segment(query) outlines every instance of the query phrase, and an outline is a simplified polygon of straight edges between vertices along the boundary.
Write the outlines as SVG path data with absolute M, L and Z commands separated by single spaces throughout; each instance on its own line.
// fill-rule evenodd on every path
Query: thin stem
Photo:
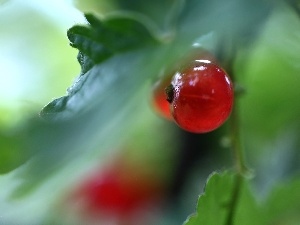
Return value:
M 233 186 L 231 199 L 230 201 L 229 210 L 226 221 L 225 225 L 233 225 L 237 207 L 238 205 L 238 200 L 240 196 L 241 186 L 243 177 L 247 172 L 248 171 L 246 165 L 245 167 L 245 162 L 243 153 L 243 149 L 240 134 L 240 127 L 238 109 L 237 98 L 235 101 L 230 120 L 231 145 L 231 147 L 234 159 L 235 167 L 237 174 L 236 174 Z M 232 79 L 234 83 L 234 74 L 232 71 Z
M 235 177 L 231 200 L 229 207 L 229 211 L 227 217 L 225 225 L 233 225 L 234 223 L 234 218 L 236 211 L 238 203 L 238 201 L 241 189 L 242 180 L 242 176 L 239 174 L 238 173 L 236 177 Z
M 231 146 L 233 154 L 235 165 L 236 170 L 238 174 L 243 175 L 247 172 L 247 167 L 245 166 L 245 162 L 241 140 L 240 133 L 240 127 L 238 109 L 238 104 L 237 100 L 235 100 L 235 104 L 233 108 L 230 121 L 231 137 Z
M 233 67 L 233 60 L 236 56 L 236 45 L 231 37 L 227 37 L 223 43 L 221 54 L 221 59 L 226 70 L 230 76 L 232 81 L 234 85 L 235 96 L 235 100 L 230 119 L 231 148 L 232 150 L 235 166 L 236 170 L 238 174 L 243 175 L 247 172 L 247 168 L 245 165 L 243 150 L 243 146 L 241 141 L 241 137 L 239 112 L 238 101 L 241 93 L 238 92 L 236 82 L 236 78 L 235 73 Z
M 234 219 L 238 205 L 238 199 L 239 199 L 242 186 L 243 176 L 247 174 L 248 170 L 245 164 L 244 154 L 241 139 L 240 123 L 238 99 L 240 92 L 239 94 L 235 88 L 235 102 L 232 111 L 230 121 L 231 148 L 234 160 L 235 168 L 237 174 L 234 181 L 230 203 L 226 221 L 225 220 L 225 225 L 234 225 Z M 236 44 L 232 38 L 232 37 L 228 36 L 223 43 L 223 49 L 222 47 L 221 57 L 226 70 L 230 76 L 235 87 L 236 85 L 236 79 L 233 67 L 233 60 L 236 56 Z

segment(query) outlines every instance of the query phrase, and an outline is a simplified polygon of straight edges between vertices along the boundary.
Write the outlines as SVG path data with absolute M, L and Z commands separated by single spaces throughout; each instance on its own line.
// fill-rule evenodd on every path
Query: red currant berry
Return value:
M 165 90 L 165 88 L 169 85 L 170 85 L 172 78 L 172 76 L 165 76 L 164 78 L 157 81 L 154 85 L 152 89 L 152 101 L 155 111 L 160 115 L 166 119 L 171 120 L 173 120 L 172 116 L 170 112 L 170 105 L 168 101 L 167 100 L 167 96 Z
M 172 80 L 172 76 L 168 75 L 166 76 L 165 76 L 154 84 L 152 90 L 152 101 L 155 111 L 160 115 L 166 119 L 171 120 L 173 120 L 173 118 L 170 111 L 170 105 L 168 97 L 166 93 L 166 88 L 170 85 Z M 195 49 L 182 61 L 189 62 L 193 59 L 196 58 L 203 61 L 208 63 L 212 62 L 217 63 L 216 59 L 211 53 L 206 50 L 202 49 Z
M 172 81 L 172 89 L 169 94 L 173 97 L 170 99 L 171 105 L 171 111 L 175 121 L 182 128 L 190 132 L 199 133 L 209 132 L 216 129 L 224 123 L 229 116 L 232 109 L 234 96 L 232 83 L 229 77 L 223 69 L 213 63 L 206 62 L 202 60 L 196 60 L 182 71 L 176 73 Z

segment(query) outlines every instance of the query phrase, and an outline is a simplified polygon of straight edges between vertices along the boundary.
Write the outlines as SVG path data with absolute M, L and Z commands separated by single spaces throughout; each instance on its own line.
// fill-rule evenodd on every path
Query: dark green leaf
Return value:
M 90 14 L 85 14 L 86 18 L 90 26 L 75 26 L 68 30 L 68 37 L 72 46 L 78 49 L 82 53 L 90 58 L 94 63 L 98 63 L 108 58 L 117 53 L 139 48 L 148 44 L 155 44 L 156 41 L 145 26 L 136 20 L 124 17 L 116 17 L 100 20 Z M 82 60 L 78 60 L 81 64 L 86 63 Z

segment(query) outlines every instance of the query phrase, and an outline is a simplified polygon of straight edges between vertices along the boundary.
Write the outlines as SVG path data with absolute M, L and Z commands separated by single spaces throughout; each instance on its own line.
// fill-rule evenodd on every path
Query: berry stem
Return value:
M 249 171 L 246 166 L 245 163 L 243 145 L 241 139 L 240 123 L 239 108 L 239 98 L 241 93 L 237 90 L 237 86 L 235 73 L 233 68 L 233 64 L 236 52 L 236 46 L 233 42 L 233 40 L 228 38 L 222 43 L 223 47 L 220 55 L 221 61 L 223 63 L 224 67 L 230 76 L 232 81 L 234 85 L 235 97 L 235 101 L 233 106 L 229 123 L 230 123 L 230 133 L 231 147 L 235 165 L 236 172 L 240 175 L 246 175 Z
M 233 154 L 235 164 L 235 168 L 237 173 L 235 177 L 235 178 L 231 195 L 231 198 L 229 210 L 226 221 L 225 225 L 233 225 L 234 223 L 234 219 L 236 211 L 238 204 L 238 200 L 240 196 L 241 188 L 243 177 L 247 175 L 248 174 L 248 170 L 245 164 L 245 161 L 243 151 L 243 146 L 241 140 L 240 133 L 239 118 L 237 100 L 236 101 L 233 108 L 230 120 L 231 138 L 231 147 Z
M 234 160 L 237 173 L 244 176 L 247 171 L 247 167 L 245 165 L 244 153 L 240 135 L 240 120 L 238 110 L 238 99 L 236 99 L 235 102 L 232 112 L 230 120 L 231 138 L 231 146 L 233 153 Z
M 240 196 L 241 189 L 243 177 L 249 175 L 249 171 L 245 163 L 244 152 L 243 145 L 241 139 L 240 121 L 239 110 L 239 98 L 242 93 L 237 90 L 236 75 L 233 67 L 236 54 L 236 44 L 230 35 L 229 35 L 222 44 L 221 52 L 220 57 L 228 74 L 230 74 L 231 79 L 234 85 L 235 96 L 235 100 L 231 114 L 230 121 L 230 131 L 231 147 L 235 166 L 236 174 L 233 186 L 231 199 L 228 213 L 225 225 L 234 225 L 234 219 L 237 207 L 238 207 L 238 200 Z

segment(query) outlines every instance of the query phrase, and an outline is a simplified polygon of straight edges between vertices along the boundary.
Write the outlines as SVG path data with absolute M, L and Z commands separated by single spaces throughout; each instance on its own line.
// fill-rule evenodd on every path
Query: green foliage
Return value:
M 76 176 L 76 171 L 88 167 L 96 161 L 105 160 L 107 155 L 121 144 L 123 140 L 135 133 L 138 140 L 133 146 L 143 142 L 164 141 L 160 132 L 150 132 L 147 138 L 138 129 L 144 129 L 137 124 L 138 118 L 145 121 L 145 109 L 149 93 L 148 82 L 157 77 L 164 68 L 176 67 L 180 59 L 190 52 L 195 41 L 204 48 L 209 49 L 226 65 L 224 58 L 234 56 L 227 41 L 231 39 L 238 54 L 235 70 L 236 77 L 246 88 L 245 98 L 241 98 L 242 127 L 249 157 L 258 160 L 263 154 L 255 154 L 263 149 L 263 143 L 273 141 L 279 131 L 295 122 L 296 127 L 300 125 L 297 119 L 300 111 L 298 82 L 299 64 L 284 59 L 283 53 L 293 59 L 299 59 L 299 54 L 292 52 L 298 48 L 299 33 L 293 32 L 300 25 L 298 16 L 290 6 L 277 2 L 256 0 L 252 1 L 229 0 L 223 3 L 219 1 L 190 0 L 192 1 L 163 1 L 163 7 L 156 11 L 160 4 L 156 1 L 144 5 L 134 0 L 130 6 L 121 1 L 115 1 L 111 5 L 125 12 L 100 19 L 90 14 L 86 14 L 87 26 L 77 25 L 68 30 L 67 34 L 72 46 L 79 50 L 78 58 L 81 68 L 78 78 L 68 90 L 67 95 L 54 100 L 44 107 L 40 114 L 42 118 L 35 118 L 10 135 L 0 133 L 0 173 L 9 173 L 18 184 L 13 186 L 8 195 L 20 201 L 32 197 L 32 203 L 38 198 L 33 194 L 48 184 L 51 179 L 57 181 L 60 191 L 68 186 L 68 181 L 73 181 Z M 204 192 L 199 198 L 196 213 L 186 221 L 184 225 L 251 225 L 297 224 L 300 198 L 298 190 L 300 184 L 297 180 L 275 190 L 260 205 L 250 187 L 254 182 L 234 173 L 225 172 L 220 174 L 214 173 L 208 180 Z M 53 197 L 44 191 L 46 201 Z M 275 41 L 268 46 L 270 35 Z M 284 164 L 276 164 L 277 172 Z M 206 37 L 214 39 L 206 42 Z M 149 4 L 153 7 L 147 11 Z M 290 40 L 285 43 L 281 40 Z
M 248 180 L 236 174 L 228 172 L 224 172 L 220 174 L 214 172 L 208 179 L 205 188 L 204 193 L 200 195 L 197 206 L 197 212 L 189 218 L 184 224 L 187 225 L 198 225 L 202 224 L 211 225 L 227 225 L 232 224 L 239 225 L 262 224 L 262 218 L 258 206 L 250 189 Z
M 68 90 L 68 95 L 55 100 L 48 104 L 41 113 L 42 119 L 36 118 L 23 130 L 15 136 L 15 140 L 26 132 L 26 145 L 34 156 L 27 165 L 23 168 L 18 176 L 24 178 L 22 185 L 13 193 L 14 199 L 26 195 L 48 179 L 51 174 L 57 173 L 59 169 L 70 164 L 70 160 L 76 161 L 76 157 L 89 158 L 90 154 L 103 155 L 106 148 L 111 149 L 116 147 L 126 135 L 124 135 L 129 127 L 134 126 L 134 120 L 143 109 L 136 107 L 144 100 L 147 90 L 145 86 L 145 78 L 158 74 L 162 64 L 159 60 L 163 56 L 155 41 L 139 23 L 132 19 L 123 19 L 113 19 L 106 23 L 106 37 L 95 42 L 88 36 L 84 38 L 77 33 L 88 28 L 77 26 L 69 31 L 69 37 L 81 51 L 80 55 L 85 58 L 81 63 L 83 69 L 77 80 Z M 94 27 L 90 30 L 97 33 L 96 27 L 101 31 L 102 23 L 92 16 L 88 16 L 90 22 Z M 106 44 L 111 37 L 127 39 L 125 48 L 124 43 Z M 143 43 L 133 32 L 137 32 L 140 37 L 147 37 Z M 114 57 L 106 55 L 107 51 L 116 51 Z M 86 55 L 88 49 L 93 49 L 95 55 Z M 83 41 L 86 45 L 78 45 L 78 39 Z M 127 29 L 123 30 L 124 26 L 132 27 L 132 32 Z M 89 67 L 85 63 L 90 61 L 95 60 Z M 148 64 L 150 57 L 152 61 L 156 66 Z M 132 47 L 126 47 L 130 42 Z M 101 145 L 100 151 L 96 148 Z M 111 138 L 107 138 L 110 133 Z M 36 168 L 43 168 L 42 170 Z
M 298 77 L 298 64 L 300 57 L 296 52 L 300 51 L 299 40 L 299 30 L 296 28 L 300 26 L 299 19 L 297 15 L 292 9 L 285 5 L 280 5 L 280 7 L 275 9 L 272 13 L 260 35 L 253 46 L 252 50 L 243 64 L 247 68 L 243 71 L 239 71 L 244 74 L 240 78 L 247 86 L 248 94 L 244 96 L 242 112 L 245 115 L 247 126 L 253 134 L 265 139 L 273 136 L 291 124 L 299 114 L 299 102 L 297 97 L 300 93 L 298 87 L 300 83 Z M 261 126 L 266 117 L 268 117 L 268 121 L 267 126 Z M 250 111 L 255 107 L 255 113 Z M 258 125 L 261 129 L 256 129 Z
M 85 73 L 90 67 L 85 68 L 87 63 L 91 60 L 95 64 L 99 63 L 110 57 L 119 53 L 133 50 L 146 45 L 155 43 L 155 41 L 144 25 L 133 19 L 124 17 L 111 18 L 101 21 L 99 20 L 91 14 L 87 14 L 85 17 L 89 23 L 90 27 L 75 26 L 68 30 L 68 37 L 72 46 L 76 48 L 80 51 L 78 59 L 82 67 L 82 73 Z
M 71 115 L 76 111 L 82 110 L 87 104 L 87 100 L 80 100 L 81 103 L 77 104 L 68 104 L 78 98 L 76 96 L 82 96 L 85 91 L 91 92 L 89 85 L 84 83 L 94 83 L 96 79 L 101 79 L 102 92 L 108 93 L 110 91 L 114 91 L 116 89 L 116 84 L 110 88 L 105 82 L 111 82 L 121 75 L 118 74 L 114 77 L 106 72 L 102 76 L 101 73 L 102 67 L 97 66 L 97 65 L 113 56 L 124 54 L 130 51 L 134 52 L 143 47 L 147 49 L 152 46 L 155 50 L 155 45 L 159 44 L 145 27 L 134 19 L 121 17 L 113 18 L 102 21 L 91 15 L 86 15 L 86 18 L 90 25 L 91 26 L 75 26 L 68 30 L 68 36 L 72 46 L 79 50 L 78 59 L 81 66 L 81 74 L 73 86 L 68 89 L 68 96 L 62 97 L 51 102 L 42 110 L 41 115 L 46 118 L 59 118 L 62 114 L 66 115 L 65 111 L 72 111 Z M 115 96 L 121 100 L 122 96 Z M 121 65 L 116 67 L 122 70 Z M 128 55 L 130 60 L 132 53 Z M 55 115 L 55 110 L 59 115 Z M 136 69 L 132 68 L 132 72 Z M 137 55 L 142 53 L 137 52 Z
M 224 172 L 220 173 L 213 173 L 208 179 L 205 188 L 204 193 L 200 195 L 197 206 L 197 210 L 195 214 L 191 215 L 183 225 L 200 225 L 204 224 L 209 225 L 226 225 L 230 224 L 237 225 L 249 225 L 253 224 L 264 225 L 272 225 L 277 224 L 294 225 L 298 224 L 299 220 L 300 195 L 298 191 L 300 186 L 299 179 L 295 179 L 273 189 L 268 197 L 259 203 L 250 187 L 250 180 L 249 180 L 231 172 Z

